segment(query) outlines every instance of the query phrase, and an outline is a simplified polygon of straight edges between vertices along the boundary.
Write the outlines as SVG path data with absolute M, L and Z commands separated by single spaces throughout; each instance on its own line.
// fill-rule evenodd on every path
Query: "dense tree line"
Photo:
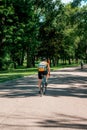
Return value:
M 82 6 L 81 4 L 82 0 L 72 0 L 74 1 L 68 4 L 64 4 L 59 0 L 46 0 L 48 1 L 40 0 L 9 0 L 1 0 L 0 3 L 0 69 L 7 68 L 11 65 L 15 68 L 18 66 L 23 66 L 25 60 L 27 61 L 26 64 L 27 67 L 34 67 L 35 65 L 35 59 L 44 56 L 51 59 L 53 63 L 53 65 L 57 65 L 60 58 L 65 64 L 68 59 L 69 64 L 74 60 L 78 61 L 78 59 L 83 59 L 86 63 L 87 61 L 87 37 L 86 39 L 87 33 L 87 6 L 86 4 Z M 84 3 L 86 3 L 86 0 L 84 0 Z

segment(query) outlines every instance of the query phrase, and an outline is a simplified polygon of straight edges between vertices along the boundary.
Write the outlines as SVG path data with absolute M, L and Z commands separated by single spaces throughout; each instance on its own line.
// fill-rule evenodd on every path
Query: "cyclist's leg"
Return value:
M 47 83 L 48 77 L 47 76 L 48 72 L 46 72 L 48 71 L 44 72 L 45 80 L 45 93 L 47 88 Z
M 44 74 L 44 78 L 42 79 L 43 81 L 41 82 L 46 83 L 47 80 L 46 75 L 47 74 Z
M 39 93 L 40 93 L 41 86 L 42 78 L 42 73 L 40 72 L 38 72 L 38 81 Z
M 41 72 L 38 72 L 38 82 L 39 92 L 40 90 L 42 79 Z
M 47 76 L 45 72 L 44 76 L 43 81 L 44 84 L 42 85 L 44 86 L 43 89 L 43 94 L 46 94 L 47 86 Z

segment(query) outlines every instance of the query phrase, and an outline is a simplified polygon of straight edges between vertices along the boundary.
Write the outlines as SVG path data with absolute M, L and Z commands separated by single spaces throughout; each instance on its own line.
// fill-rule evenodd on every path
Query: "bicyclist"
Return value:
M 40 88 L 42 80 L 42 75 L 46 75 L 46 86 L 47 84 L 48 75 L 50 75 L 50 69 L 49 62 L 48 64 L 46 58 L 42 58 L 42 60 L 38 65 L 38 84 L 39 90 L 41 89 Z M 40 91 L 38 92 L 40 93 Z

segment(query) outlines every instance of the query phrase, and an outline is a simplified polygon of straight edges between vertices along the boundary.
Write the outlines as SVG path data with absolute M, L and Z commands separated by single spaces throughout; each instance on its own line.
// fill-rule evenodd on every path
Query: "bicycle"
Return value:
M 46 76 L 47 75 L 42 75 L 42 80 L 41 84 L 40 91 L 41 96 L 46 94 L 47 87 Z

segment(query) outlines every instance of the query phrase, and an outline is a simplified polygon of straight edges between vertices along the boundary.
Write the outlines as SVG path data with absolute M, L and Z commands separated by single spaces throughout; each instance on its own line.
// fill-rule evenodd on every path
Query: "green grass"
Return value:
M 0 82 L 2 82 L 10 80 L 19 78 L 30 75 L 35 74 L 37 73 L 37 69 L 35 68 L 30 68 L 28 69 L 16 69 L 8 71 L 0 71 Z
M 68 67 L 75 67 L 79 65 L 80 64 L 73 64 L 67 65 L 69 64 L 64 65 L 66 64 L 62 65 L 64 64 L 59 64 L 59 65 L 55 67 L 51 67 L 51 70 L 55 70 Z
M 29 69 L 25 68 L 20 68 L 18 69 L 11 70 L 5 71 L 0 71 L 0 83 L 3 82 L 10 80 L 16 79 L 19 78 L 30 75 L 37 74 L 37 68 L 27 68 Z M 65 65 L 60 65 L 62 64 L 58 65 L 57 67 L 51 67 L 51 71 L 56 70 L 62 68 L 68 67 L 72 67 L 77 66 L 77 64 Z

